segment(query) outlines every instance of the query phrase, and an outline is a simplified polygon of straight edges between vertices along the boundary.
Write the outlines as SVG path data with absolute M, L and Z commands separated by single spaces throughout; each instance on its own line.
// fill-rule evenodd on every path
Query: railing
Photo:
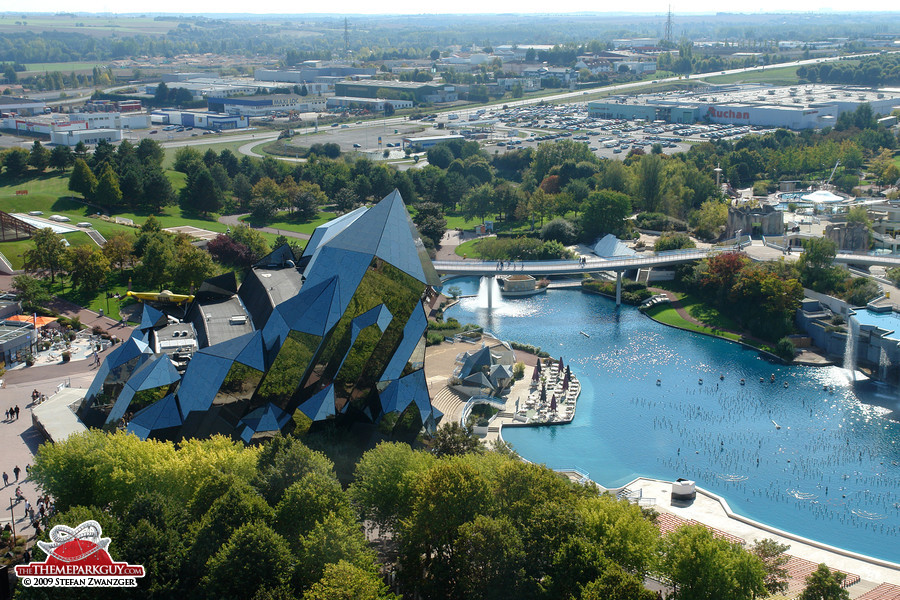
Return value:
M 0 251 L 0 272 L 8 274 L 13 274 L 15 271 L 11 264 L 5 256 Z
M 712 248 L 708 249 L 696 249 L 676 250 L 631 258 L 617 259 L 589 259 L 584 262 L 563 260 L 551 261 L 519 261 L 510 263 L 494 261 L 432 261 L 437 273 L 464 273 L 489 275 L 519 272 L 546 274 L 584 273 L 607 270 L 623 270 L 645 266 L 658 266 L 703 259 L 711 254 L 721 252 L 724 248 Z
M 461 418 L 461 425 L 465 426 L 472 409 L 476 404 L 487 404 L 501 410 L 505 409 L 507 401 L 490 396 L 472 396 L 466 403 L 463 408 Z

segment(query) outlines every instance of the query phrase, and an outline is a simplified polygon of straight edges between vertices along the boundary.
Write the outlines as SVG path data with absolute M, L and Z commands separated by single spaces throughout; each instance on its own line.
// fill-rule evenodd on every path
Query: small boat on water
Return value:
M 580 331 L 581 334 L 586 337 L 588 338 L 592 337 L 589 334 L 584 331 Z
M 782 427 L 773 420 L 771 420 L 771 421 L 777 430 L 780 430 L 781 428 Z

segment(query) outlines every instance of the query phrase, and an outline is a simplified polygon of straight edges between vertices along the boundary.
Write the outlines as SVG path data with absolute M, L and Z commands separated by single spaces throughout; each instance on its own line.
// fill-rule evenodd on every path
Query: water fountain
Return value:
M 477 298 L 476 307 L 487 309 L 499 308 L 503 303 L 500 291 L 499 283 L 495 277 L 485 276 L 480 278 L 480 283 Z
M 884 348 L 881 348 L 879 358 L 879 377 L 881 381 L 886 382 L 888 375 L 888 370 L 891 364 L 890 358 Z
M 855 382 L 856 378 L 856 353 L 857 339 L 859 331 L 859 325 L 857 320 L 853 316 L 849 316 L 847 324 L 848 328 L 845 348 L 843 365 L 844 369 L 848 371 L 850 380 Z

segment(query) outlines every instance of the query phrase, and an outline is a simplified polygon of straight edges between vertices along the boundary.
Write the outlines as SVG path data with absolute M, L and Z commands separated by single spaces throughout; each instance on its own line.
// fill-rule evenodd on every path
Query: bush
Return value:
M 684 233 L 668 233 L 660 236 L 657 240 L 654 246 L 654 251 L 659 252 L 668 251 L 695 247 L 695 243 Z
M 30 367 L 34 365 L 35 363 L 35 357 L 30 354 L 25 357 L 25 362 L 26 366 Z
M 513 375 L 516 380 L 520 380 L 524 377 L 525 369 L 525 365 L 523 361 L 519 361 L 514 364 L 513 369 Z
M 570 245 L 576 240 L 576 229 L 574 224 L 567 220 L 562 218 L 555 218 L 543 226 L 540 233 L 542 240 L 546 241 L 553 240 L 561 243 L 564 245 Z
M 629 280 L 623 280 L 621 298 L 622 302 L 631 305 L 639 305 L 654 295 L 645 285 Z M 586 280 L 582 282 L 582 290 L 594 293 L 598 293 L 609 297 L 614 298 L 616 294 L 616 287 L 615 282 L 602 281 L 598 280 Z
M 661 213 L 640 213 L 635 219 L 636 226 L 641 229 L 657 231 L 687 231 L 687 223 Z
M 533 354 L 541 358 L 548 358 L 550 357 L 549 353 L 542 351 L 540 347 L 535 347 L 535 346 L 514 341 L 508 341 L 510 347 L 515 350 L 519 350 Z
M 444 336 L 441 333 L 429 331 L 426 334 L 426 346 L 431 346 L 440 344 L 444 340 Z
M 70 361 L 71 357 L 71 353 L 69 351 L 66 351 L 62 352 L 61 357 L 63 363 L 67 363 Z
M 795 355 L 795 348 L 793 343 L 789 337 L 782 337 L 777 343 L 774 350 L 775 354 L 784 360 L 788 362 L 792 361 Z

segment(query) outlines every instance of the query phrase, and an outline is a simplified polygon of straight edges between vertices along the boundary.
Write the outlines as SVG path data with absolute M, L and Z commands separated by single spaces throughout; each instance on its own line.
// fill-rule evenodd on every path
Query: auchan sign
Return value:
M 749 120 L 749 112 L 743 111 L 735 111 L 731 109 L 727 109 L 721 110 L 711 105 L 708 109 L 708 115 L 712 117 L 736 120 L 738 119 L 745 120 Z

